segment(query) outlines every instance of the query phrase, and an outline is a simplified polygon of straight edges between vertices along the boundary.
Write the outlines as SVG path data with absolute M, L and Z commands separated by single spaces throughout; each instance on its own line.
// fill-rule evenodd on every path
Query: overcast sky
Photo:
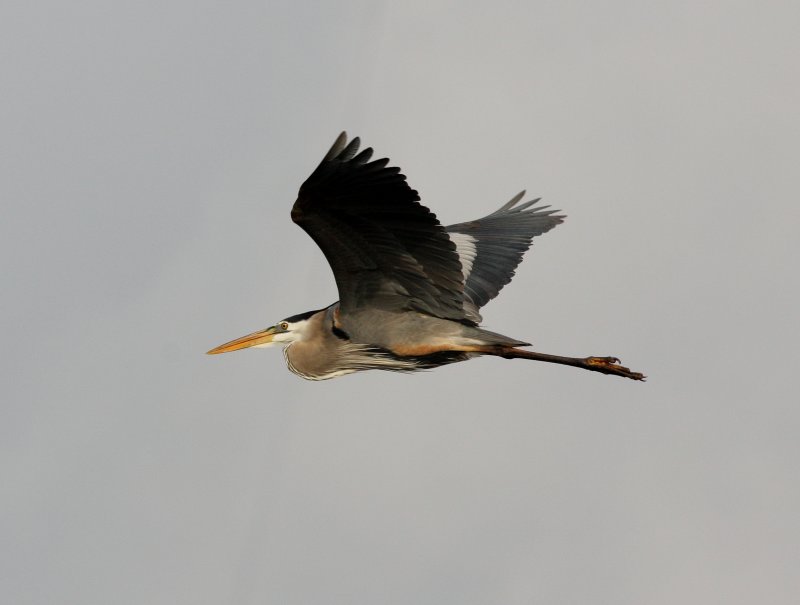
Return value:
M 0 602 L 19 604 L 452 604 L 605 603 L 614 605 L 796 603 L 800 597 L 800 407 L 797 389 L 800 287 L 797 196 L 800 189 L 800 8 L 797 2 L 562 2 L 476 3 L 114 2 L 14 2 L 0 11 L 2 161 L 0 165 L 2 304 L 0 440 Z M 486 328 L 534 343 L 537 351 L 568 355 L 613 354 L 650 377 L 646 384 L 524 360 L 480 359 L 414 375 L 368 372 L 315 384 L 289 373 L 278 350 L 251 350 L 215 357 L 203 355 L 210 347 L 337 299 L 334 282 L 320 251 L 288 216 L 298 188 L 342 129 L 391 158 L 445 224 L 482 217 L 523 188 L 568 214 L 567 222 L 537 240 L 511 285 L 483 311 Z

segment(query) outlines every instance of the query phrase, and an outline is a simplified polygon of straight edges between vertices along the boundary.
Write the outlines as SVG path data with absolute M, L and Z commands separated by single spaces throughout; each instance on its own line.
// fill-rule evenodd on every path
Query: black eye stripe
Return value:
M 294 323 L 308 319 L 314 314 L 319 312 L 319 310 L 314 311 L 310 311 L 289 317 L 282 320 L 290 323 Z

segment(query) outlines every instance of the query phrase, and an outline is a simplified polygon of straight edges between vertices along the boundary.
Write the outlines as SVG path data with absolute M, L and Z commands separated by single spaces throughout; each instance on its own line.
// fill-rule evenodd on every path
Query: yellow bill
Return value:
M 261 345 L 265 345 L 272 343 L 275 332 L 275 326 L 247 335 L 221 345 L 207 352 L 207 354 L 218 354 Z

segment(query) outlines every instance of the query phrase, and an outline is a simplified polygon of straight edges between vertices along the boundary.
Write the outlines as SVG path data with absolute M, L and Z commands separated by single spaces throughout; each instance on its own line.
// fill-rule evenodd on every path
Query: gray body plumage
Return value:
M 453 349 L 457 346 L 523 346 L 529 344 L 476 327 L 419 313 L 373 310 L 340 317 L 338 323 L 335 318 L 340 306 L 338 302 L 329 307 L 315 312 L 306 319 L 303 330 L 313 334 L 313 338 L 299 340 L 288 345 L 284 352 L 289 370 L 305 378 L 315 380 L 327 379 L 361 370 L 380 369 L 406 372 L 427 369 L 471 358 L 480 353 Z M 421 341 L 428 347 L 445 349 L 423 354 L 402 354 L 403 351 L 418 349 Z

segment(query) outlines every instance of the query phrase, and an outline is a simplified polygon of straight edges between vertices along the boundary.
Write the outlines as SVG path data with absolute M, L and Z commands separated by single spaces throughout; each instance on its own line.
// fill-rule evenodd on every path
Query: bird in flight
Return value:
M 479 219 L 444 227 L 432 212 L 419 202 L 420 198 L 397 167 L 390 167 L 388 159 L 372 160 L 372 148 L 361 150 L 359 137 L 349 140 L 343 131 L 310 177 L 302 185 L 290 216 L 321 248 L 334 274 L 340 300 L 324 308 L 288 317 L 269 327 L 214 348 L 208 354 L 224 353 L 249 347 L 283 346 L 288 369 L 307 380 L 324 380 L 363 370 L 376 369 L 406 372 L 424 370 L 485 355 L 550 362 L 642 381 L 644 376 L 621 365 L 618 359 L 610 356 L 577 358 L 539 353 L 520 348 L 530 343 L 482 329 L 479 310 L 508 284 L 533 239 L 560 224 L 565 217 L 534 200 L 522 202 L 524 190 L 490 215 Z

